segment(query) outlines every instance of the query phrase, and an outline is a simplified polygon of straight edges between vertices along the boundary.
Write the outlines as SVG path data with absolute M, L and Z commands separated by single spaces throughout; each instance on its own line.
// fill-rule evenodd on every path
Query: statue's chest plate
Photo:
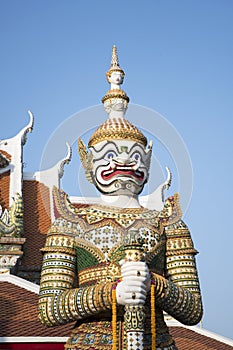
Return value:
M 85 208 L 77 208 L 74 212 L 86 221 L 89 225 L 101 223 L 101 226 L 105 225 L 107 221 L 115 222 L 119 227 L 126 229 L 130 229 L 130 227 L 141 221 L 145 221 L 145 220 L 149 222 L 151 226 L 158 227 L 159 223 L 158 214 L 160 213 L 155 210 L 150 210 L 143 208 L 118 208 L 114 207 L 112 208 L 101 206 L 92 206 Z
M 82 241 L 86 241 L 94 245 L 104 253 L 107 258 L 109 252 L 117 245 L 122 244 L 123 239 L 129 230 L 117 228 L 114 222 L 108 222 L 108 224 L 101 227 L 96 227 L 92 229 L 88 230 L 81 230 L 79 234 L 76 238 L 76 242 Z M 143 242 L 144 251 L 148 251 L 156 245 L 160 239 L 160 235 L 158 231 L 149 227 L 147 227 L 146 222 L 142 222 L 140 227 L 132 227 L 131 229 L 138 231 Z
M 112 209 L 99 207 L 92 207 L 88 208 L 83 208 L 78 210 L 79 218 L 79 226 L 78 233 L 76 237 L 76 241 L 77 245 L 87 242 L 101 252 L 107 260 L 116 247 L 121 246 L 124 236 L 131 230 L 137 230 L 143 241 L 143 246 L 146 254 L 147 253 L 152 250 L 157 245 L 160 240 L 161 233 L 160 232 L 160 223 L 157 211 L 151 211 L 143 208 L 135 209 L 125 209 L 120 210 L 117 208 Z

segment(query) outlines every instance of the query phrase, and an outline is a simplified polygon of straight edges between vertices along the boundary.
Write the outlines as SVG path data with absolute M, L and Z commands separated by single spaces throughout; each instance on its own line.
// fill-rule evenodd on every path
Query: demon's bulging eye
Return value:
M 138 153 L 134 153 L 133 157 L 137 162 L 140 158 L 140 154 Z
M 115 157 L 115 153 L 113 152 L 108 152 L 106 156 L 106 158 L 110 160 L 111 159 Z

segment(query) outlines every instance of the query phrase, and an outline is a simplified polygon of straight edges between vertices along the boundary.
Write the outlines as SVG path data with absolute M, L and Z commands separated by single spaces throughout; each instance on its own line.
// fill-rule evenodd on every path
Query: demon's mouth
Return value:
M 139 182 L 143 181 L 144 177 L 144 173 L 138 170 L 133 170 L 132 167 L 126 166 L 120 166 L 118 165 L 115 169 L 109 168 L 111 169 L 104 170 L 101 172 L 101 176 L 103 179 L 104 180 L 108 180 L 115 176 L 120 175 L 132 177 L 136 178 Z

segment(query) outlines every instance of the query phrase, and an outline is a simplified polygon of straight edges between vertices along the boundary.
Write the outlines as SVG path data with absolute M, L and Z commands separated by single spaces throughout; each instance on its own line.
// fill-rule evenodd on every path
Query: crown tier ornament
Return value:
M 121 89 L 121 85 L 123 82 L 125 74 L 121 67 L 120 67 L 117 52 L 115 44 L 112 49 L 112 55 L 110 68 L 108 72 L 106 72 L 107 81 L 110 83 L 111 87 L 110 89 L 102 99 L 102 104 L 103 102 L 105 110 L 110 118 L 115 117 L 123 117 L 127 109 L 129 98 L 126 93 Z

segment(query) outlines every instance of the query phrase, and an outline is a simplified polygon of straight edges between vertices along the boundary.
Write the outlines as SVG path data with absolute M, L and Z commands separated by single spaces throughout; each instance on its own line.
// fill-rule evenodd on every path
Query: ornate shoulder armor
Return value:
M 173 195 L 166 199 L 165 204 L 163 209 L 160 213 L 159 215 L 162 225 L 165 226 L 170 225 L 179 221 L 182 217 L 182 211 L 180 205 L 179 198 L 179 194 L 177 193 Z

